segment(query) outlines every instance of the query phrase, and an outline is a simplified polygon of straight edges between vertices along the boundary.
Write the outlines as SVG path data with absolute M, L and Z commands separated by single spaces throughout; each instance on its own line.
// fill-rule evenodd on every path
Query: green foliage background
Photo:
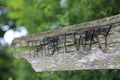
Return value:
M 84 22 L 94 20 L 108 16 L 115 15 L 120 13 L 120 0 L 5 0 L 0 0 L 0 6 L 2 6 L 6 8 L 8 10 L 6 14 L 0 15 L 0 24 L 7 24 L 8 21 L 11 20 L 15 22 L 15 25 L 10 28 L 13 29 L 17 26 L 21 25 L 26 27 L 30 34 L 41 32 L 53 29 L 58 29 L 56 28 L 64 27 L 68 25 L 78 24 Z M 34 71 L 31 66 L 26 60 L 20 59 L 21 60 L 13 58 L 13 54 L 10 50 L 8 46 L 2 46 L 0 43 L 0 80 L 119 80 L 120 78 L 120 71 L 118 70 L 87 70 L 69 71 L 65 71 L 47 72 L 43 72 L 39 73 Z M 0 37 L 4 37 L 3 36 L 5 32 L 1 28 L 0 30 Z M 62 5 L 61 3 L 63 1 Z

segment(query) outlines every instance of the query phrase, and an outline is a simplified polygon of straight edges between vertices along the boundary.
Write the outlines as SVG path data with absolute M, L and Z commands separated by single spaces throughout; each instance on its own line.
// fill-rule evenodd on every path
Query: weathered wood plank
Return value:
M 39 72 L 43 71 L 70 70 L 74 70 L 93 69 L 119 69 L 120 67 L 120 21 L 120 14 L 118 15 L 104 18 L 99 20 L 93 21 L 88 22 L 80 24 L 69 26 L 62 28 L 45 32 L 36 34 L 30 35 L 23 37 L 14 39 L 12 45 L 11 44 L 12 49 L 16 50 L 16 52 L 15 57 L 20 58 L 24 58 L 28 60 L 36 71 Z

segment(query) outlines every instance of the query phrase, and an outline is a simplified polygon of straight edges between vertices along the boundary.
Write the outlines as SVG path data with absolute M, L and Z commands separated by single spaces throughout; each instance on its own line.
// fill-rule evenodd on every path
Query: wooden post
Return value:
M 47 71 L 51 71 L 70 70 L 76 70 L 95 69 L 120 69 L 120 13 L 119 15 L 108 17 L 98 20 L 84 23 L 75 25 L 69 26 L 62 28 L 45 32 L 31 35 L 25 36 L 26 37 L 16 38 L 14 39 L 11 46 L 14 51 L 15 49 L 15 57 L 18 58 L 25 58 L 32 66 L 37 72 Z

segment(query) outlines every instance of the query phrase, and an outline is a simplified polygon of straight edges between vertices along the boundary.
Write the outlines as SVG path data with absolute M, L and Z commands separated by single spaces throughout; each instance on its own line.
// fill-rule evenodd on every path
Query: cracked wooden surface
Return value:
M 36 34 L 30 35 L 23 37 L 14 39 L 11 46 L 14 51 L 15 49 L 15 57 L 18 58 L 25 58 L 32 66 L 37 72 L 47 71 L 51 71 L 70 70 L 74 70 L 93 69 L 120 69 L 120 13 L 119 15 L 108 17 L 94 21 L 92 21 L 80 24 L 69 26 L 62 28 L 45 32 Z

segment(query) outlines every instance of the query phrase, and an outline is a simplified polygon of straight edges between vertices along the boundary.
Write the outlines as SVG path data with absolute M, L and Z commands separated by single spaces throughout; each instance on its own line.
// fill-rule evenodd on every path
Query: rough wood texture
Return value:
M 32 66 L 37 72 L 46 71 L 50 71 L 69 70 L 74 70 L 93 69 L 119 69 L 120 67 L 120 14 L 115 16 L 105 18 L 98 20 L 84 23 L 75 25 L 69 26 L 62 28 L 45 32 L 36 34 L 30 35 L 23 37 L 14 39 L 12 45 L 11 44 L 12 49 L 16 50 L 15 57 L 20 58 L 25 58 Z M 30 47 L 28 48 L 25 47 Z M 22 47 L 22 51 L 21 49 Z

